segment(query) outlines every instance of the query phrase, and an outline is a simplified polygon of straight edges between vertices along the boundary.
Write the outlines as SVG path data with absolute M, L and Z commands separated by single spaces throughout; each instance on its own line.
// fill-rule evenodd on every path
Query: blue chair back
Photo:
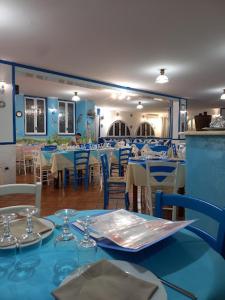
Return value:
M 176 144 L 172 143 L 171 145 L 174 157 L 175 156 L 176 158 L 177 154 Z
M 109 169 L 108 158 L 106 154 L 103 154 L 99 157 L 101 157 L 102 168 L 103 178 L 103 183 L 105 184 L 107 181 L 109 177 Z
M 43 151 L 53 151 L 57 150 L 57 145 L 46 145 L 40 149 Z
M 156 217 L 162 218 L 162 207 L 170 205 L 175 206 L 191 209 L 204 214 L 218 222 L 218 230 L 216 238 L 210 235 L 210 234 L 203 230 L 195 226 L 191 225 L 187 227 L 188 229 L 196 234 L 206 241 L 210 246 L 218 252 L 225 258 L 225 210 L 212 204 L 199 199 L 184 195 L 172 194 L 166 195 L 161 192 L 156 192 Z
M 83 167 L 87 170 L 88 170 L 89 164 L 90 150 L 78 150 L 74 151 L 74 170 L 76 171 L 82 168 Z
M 164 151 L 167 152 L 168 150 L 168 146 L 162 145 L 151 145 L 150 143 L 149 148 L 153 151 L 160 152 Z
M 119 151 L 119 176 L 123 176 L 123 166 L 126 166 L 128 163 L 128 161 L 131 156 L 131 149 L 132 151 L 131 147 L 127 148 L 126 147 L 124 148 L 120 148 Z

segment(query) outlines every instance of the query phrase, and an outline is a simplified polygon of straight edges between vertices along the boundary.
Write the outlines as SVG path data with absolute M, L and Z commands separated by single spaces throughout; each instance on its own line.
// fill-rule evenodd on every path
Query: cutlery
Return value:
M 193 300 L 197 300 L 197 297 L 192 293 L 174 284 L 163 279 L 159 277 L 158 277 L 161 282 L 165 285 L 173 289 L 189 298 Z

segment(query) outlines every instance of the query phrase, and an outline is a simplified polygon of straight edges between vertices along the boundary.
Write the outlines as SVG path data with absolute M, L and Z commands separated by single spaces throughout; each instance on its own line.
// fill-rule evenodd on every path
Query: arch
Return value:
M 152 125 L 147 122 L 142 122 L 137 129 L 136 134 L 136 136 L 145 136 L 143 137 L 151 136 L 155 136 L 155 133 L 153 128 Z
M 128 126 L 124 121 L 118 120 L 116 121 L 114 121 L 110 126 L 108 132 L 108 136 L 115 136 L 119 137 L 124 136 L 131 136 L 131 134 L 130 130 Z

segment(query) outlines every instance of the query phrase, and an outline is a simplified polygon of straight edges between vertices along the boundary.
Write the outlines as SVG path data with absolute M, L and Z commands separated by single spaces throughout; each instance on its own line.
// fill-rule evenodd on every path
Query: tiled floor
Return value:
M 103 209 L 103 192 L 101 192 L 98 185 L 90 185 L 87 193 L 81 185 L 76 192 L 71 185 L 65 188 L 56 188 L 53 184 L 49 185 L 51 186 L 43 185 L 42 192 L 42 204 L 41 215 L 44 216 L 52 214 L 56 211 L 63 208 L 71 208 L 79 210 L 98 209 Z M 0 207 L 7 206 L 23 204 L 34 204 L 34 200 L 32 197 L 25 195 L 20 195 L 16 196 L 0 197 Z M 33 177 L 30 175 L 25 176 L 20 174 L 17 178 L 17 183 L 33 183 Z M 124 202 L 120 201 L 117 206 L 115 202 L 110 202 L 109 208 L 124 208 Z

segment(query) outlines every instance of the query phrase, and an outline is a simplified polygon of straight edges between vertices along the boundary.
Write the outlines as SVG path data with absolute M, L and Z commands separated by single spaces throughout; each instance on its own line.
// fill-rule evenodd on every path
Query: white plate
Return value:
M 50 220 L 43 218 L 38 218 L 38 220 L 48 227 L 52 229 L 48 231 L 42 234 L 41 233 L 42 239 L 43 240 L 50 236 L 53 232 L 55 228 L 55 223 Z M 27 245 L 23 247 L 25 247 L 33 245 L 39 241 L 33 241 L 32 242 L 25 244 Z M 11 247 L 0 247 L 0 249 L 9 249 L 13 247 Z M 24 232 L 25 234 L 25 231 Z
M 151 300 L 167 300 L 167 294 L 163 285 L 159 279 L 150 271 L 136 264 L 130 263 L 125 261 L 117 260 L 110 260 L 111 264 L 112 263 L 119 268 L 127 273 L 129 273 L 135 277 L 139 279 L 141 279 L 148 282 L 154 283 L 159 286 L 155 293 L 152 297 Z M 86 270 L 87 270 L 89 266 L 83 266 L 72 273 L 67 277 L 64 280 L 60 285 L 61 286 L 62 286 L 71 280 L 79 276 Z

